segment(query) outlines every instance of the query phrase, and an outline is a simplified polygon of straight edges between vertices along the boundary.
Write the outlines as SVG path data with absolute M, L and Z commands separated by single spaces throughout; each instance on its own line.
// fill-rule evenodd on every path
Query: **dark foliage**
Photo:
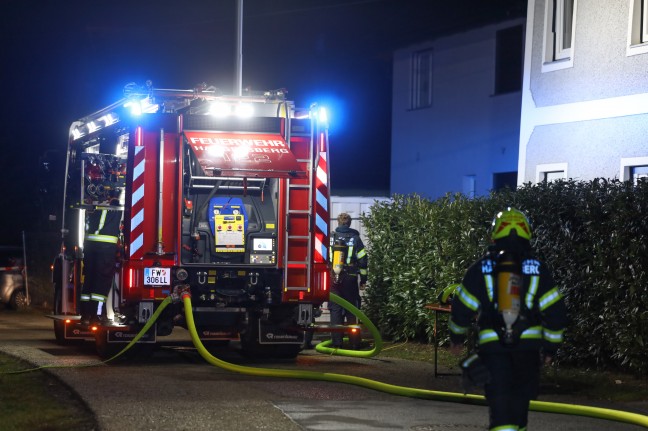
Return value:
M 369 287 L 366 292 L 366 312 L 387 336 L 396 339 L 431 340 L 433 331 L 432 313 L 424 306 L 437 301 L 437 296 L 444 287 L 460 281 L 466 268 L 484 252 L 488 242 L 490 223 L 495 213 L 506 206 L 513 206 L 526 212 L 534 229 L 533 245 L 538 254 L 552 269 L 566 301 L 570 315 L 570 322 L 559 358 L 562 362 L 591 368 L 645 373 L 648 369 L 648 355 L 644 344 L 648 342 L 648 191 L 648 181 L 642 181 L 637 185 L 615 180 L 598 179 L 588 182 L 570 180 L 521 186 L 515 191 L 498 192 L 483 198 L 469 199 L 461 195 L 452 195 L 433 201 L 416 196 L 395 195 L 391 201 L 376 203 L 370 215 L 362 216 L 371 252 Z M 440 329 L 447 331 L 443 322 Z

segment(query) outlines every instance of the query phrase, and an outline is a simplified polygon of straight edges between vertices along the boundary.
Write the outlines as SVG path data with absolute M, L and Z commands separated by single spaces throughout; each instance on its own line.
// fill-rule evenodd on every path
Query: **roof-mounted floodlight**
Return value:
M 250 104 L 244 103 L 240 103 L 235 106 L 234 111 L 235 115 L 242 118 L 247 118 L 252 116 L 254 112 L 254 107 Z
M 226 103 L 222 102 L 211 102 L 208 113 L 211 115 L 219 117 L 223 117 L 227 116 L 231 114 L 231 106 Z

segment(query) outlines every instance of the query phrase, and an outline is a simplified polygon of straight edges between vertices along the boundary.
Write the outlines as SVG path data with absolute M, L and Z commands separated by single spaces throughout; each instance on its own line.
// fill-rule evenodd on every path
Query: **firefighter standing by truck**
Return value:
M 106 325 L 111 325 L 116 322 L 109 321 L 105 315 L 105 308 L 108 295 L 113 284 L 117 259 L 119 237 L 122 214 L 120 210 L 104 209 L 96 209 L 87 216 L 87 225 L 83 251 L 84 255 L 83 264 L 84 280 L 80 300 L 81 323 L 86 325 L 98 323 Z M 119 205 L 119 199 L 112 198 L 111 205 L 115 206 Z
M 459 354 L 476 316 L 477 331 L 476 354 L 470 355 L 462 364 L 464 373 L 477 378 L 484 387 L 489 408 L 490 430 L 505 431 L 526 430 L 529 402 L 537 396 L 542 361 L 549 364 L 563 338 L 563 332 L 566 321 L 566 309 L 561 295 L 547 266 L 534 255 L 530 245 L 531 227 L 525 215 L 518 210 L 510 207 L 494 216 L 491 237 L 493 243 L 487 254 L 472 265 L 467 271 L 452 300 L 452 310 L 449 324 L 452 353 Z
M 333 275 L 332 292 L 359 308 L 360 304 L 360 289 L 364 289 L 367 281 L 367 272 L 368 260 L 367 253 L 358 231 L 351 228 L 351 216 L 346 213 L 340 213 L 338 217 L 338 226 L 331 237 L 331 255 L 333 259 Z M 336 325 L 348 324 L 352 325 L 357 323 L 357 319 L 352 313 L 336 303 L 330 302 L 330 318 L 331 324 Z M 343 335 L 339 332 L 332 332 L 332 348 L 338 348 L 342 347 Z M 362 335 L 358 332 L 349 336 L 349 340 L 353 349 L 359 349 Z

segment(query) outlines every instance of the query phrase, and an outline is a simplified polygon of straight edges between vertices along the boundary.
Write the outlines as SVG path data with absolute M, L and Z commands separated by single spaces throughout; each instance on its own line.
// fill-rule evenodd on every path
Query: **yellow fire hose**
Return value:
M 1 373 L 2 374 L 17 374 L 45 369 L 62 368 L 72 368 L 91 367 L 105 364 L 116 359 L 130 349 L 142 336 L 148 332 L 148 331 L 159 317 L 162 312 L 172 301 L 172 297 L 167 297 L 160 305 L 137 335 L 119 352 L 110 358 L 108 359 L 87 364 L 65 365 L 45 365 L 33 368 Z
M 244 366 L 233 364 L 214 357 L 204 346 L 198 335 L 194 321 L 190 294 L 185 294 L 181 297 L 184 304 L 186 320 L 192 341 L 198 352 L 207 362 L 226 370 L 243 374 L 257 376 L 327 381 L 351 384 L 400 396 L 477 405 L 486 405 L 484 396 L 430 390 L 393 385 L 360 377 L 341 374 L 298 370 L 285 370 Z M 530 406 L 531 411 L 582 416 L 632 424 L 648 428 L 648 416 L 617 410 L 580 405 L 535 401 L 531 401 Z M 116 355 L 104 361 L 85 365 L 65 366 L 47 365 L 25 370 L 10 372 L 3 374 L 14 374 L 48 368 L 67 368 L 97 366 L 106 363 L 115 359 L 132 347 L 153 325 L 161 313 L 172 301 L 172 297 L 167 297 L 160 305 L 139 333 Z M 363 313 L 351 306 L 350 310 L 369 328 L 374 337 L 376 345 L 373 350 L 368 352 L 379 351 L 383 344 L 376 328 Z M 351 304 L 331 293 L 331 300 L 335 301 L 346 308 Z M 329 349 L 337 350 L 337 354 L 361 353 L 357 351 L 343 351 L 343 349 Z
M 318 380 L 345 383 L 351 384 L 396 395 L 442 401 L 460 402 L 465 404 L 486 405 L 484 396 L 428 390 L 394 385 L 354 376 L 332 373 L 296 370 L 286 370 L 261 368 L 237 365 L 220 360 L 209 353 L 200 340 L 194 323 L 191 304 L 191 298 L 189 294 L 184 294 L 183 298 L 186 320 L 192 340 L 199 353 L 208 363 L 233 372 L 256 376 Z M 597 418 L 638 425 L 648 428 L 648 416 L 627 412 L 609 409 L 578 405 L 535 401 L 531 401 L 530 410 L 541 412 L 575 415 Z M 331 294 L 331 299 L 336 301 L 342 299 Z M 363 323 L 369 322 L 364 315 Z M 380 340 L 379 335 L 375 340 Z
M 370 350 L 352 350 L 329 347 L 333 340 L 326 340 L 319 343 L 315 346 L 316 351 L 327 354 L 366 358 L 376 356 L 382 349 L 382 338 L 378 330 L 375 326 L 362 311 L 344 299 L 333 293 L 330 293 L 330 300 L 343 307 L 357 317 L 359 321 L 365 325 L 372 335 L 374 342 L 374 347 Z

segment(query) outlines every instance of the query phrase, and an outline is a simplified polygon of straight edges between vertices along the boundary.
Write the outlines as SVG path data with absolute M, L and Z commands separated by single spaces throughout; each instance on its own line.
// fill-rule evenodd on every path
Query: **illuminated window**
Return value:
M 630 0 L 630 15 L 628 33 L 628 44 L 627 55 L 633 55 L 647 53 L 648 51 L 648 0 Z
M 545 27 L 544 54 L 543 71 L 548 71 L 560 69 L 573 66 L 573 48 L 575 24 L 575 16 L 577 0 L 547 0 L 546 4 Z
M 411 109 L 416 109 L 430 107 L 432 104 L 433 79 L 433 53 L 431 49 L 420 51 L 414 53 L 412 59 L 412 70 Z
M 567 178 L 567 163 L 555 163 L 551 164 L 540 164 L 536 166 L 536 183 L 545 181 L 549 182 Z

